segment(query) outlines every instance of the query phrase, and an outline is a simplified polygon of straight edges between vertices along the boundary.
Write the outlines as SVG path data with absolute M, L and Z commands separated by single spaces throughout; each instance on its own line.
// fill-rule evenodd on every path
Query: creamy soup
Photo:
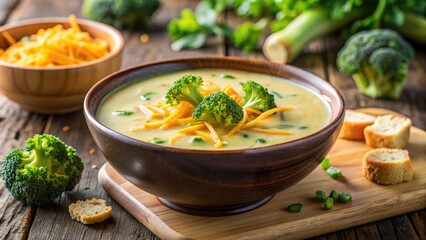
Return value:
M 330 121 L 330 108 L 328 103 L 317 93 L 307 88 L 284 79 L 266 75 L 241 71 L 225 69 L 199 69 L 165 74 L 127 84 L 111 93 L 104 99 L 96 114 L 99 121 L 111 129 L 135 139 L 162 145 L 184 148 L 219 150 L 260 147 L 289 141 L 309 135 L 324 127 Z M 263 85 L 275 97 L 275 102 L 278 107 L 287 106 L 296 106 L 291 110 L 276 113 L 257 123 L 256 128 L 277 130 L 281 131 L 285 130 L 291 132 L 290 136 L 256 132 L 249 129 L 241 130 L 230 137 L 226 136 L 231 128 L 215 127 L 223 143 L 222 148 L 217 148 L 212 143 L 192 134 L 181 134 L 171 144 L 170 140 L 178 130 L 190 126 L 195 123 L 185 123 L 162 129 L 158 128 L 152 129 L 143 127 L 146 122 L 154 122 L 159 121 L 154 118 L 148 120 L 148 115 L 141 110 L 139 106 L 165 102 L 164 97 L 174 81 L 186 74 L 200 76 L 205 80 L 213 82 L 221 88 L 229 84 L 243 97 L 244 93 L 239 83 L 251 80 Z M 208 129 L 200 130 L 208 133 Z

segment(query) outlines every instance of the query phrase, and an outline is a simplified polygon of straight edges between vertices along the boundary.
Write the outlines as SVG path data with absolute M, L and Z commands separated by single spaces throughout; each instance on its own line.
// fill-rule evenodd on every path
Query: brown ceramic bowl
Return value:
M 11 100 L 17 103 L 23 108 L 31 111 L 43 113 L 62 113 L 74 111 L 82 108 L 84 99 L 87 92 L 96 82 L 120 68 L 121 62 L 121 57 L 124 44 L 124 40 L 120 32 L 107 25 L 87 20 L 78 19 L 78 23 L 82 30 L 88 32 L 92 37 L 96 37 L 104 40 L 108 42 L 110 50 L 108 54 L 98 59 L 83 64 L 53 67 L 49 68 L 45 67 L 25 67 L 2 61 L 0 61 L 0 92 Z M 16 39 L 36 33 L 40 29 L 50 28 L 58 24 L 63 24 L 66 28 L 70 27 L 68 18 L 44 18 L 42 19 L 32 19 L 13 23 L 6 25 L 0 27 L 0 33 L 6 31 Z M 4 49 L 10 46 L 3 37 L 0 37 L 0 48 Z
M 195 58 L 167 60 L 133 67 L 106 77 L 92 88 L 87 94 L 84 105 L 84 112 L 89 129 L 96 143 L 109 163 L 124 177 L 133 184 L 158 197 L 162 203 L 176 210 L 197 215 L 222 215 L 240 213 L 254 208 L 266 202 L 277 193 L 297 183 L 317 167 L 336 141 L 344 115 L 344 100 L 337 90 L 327 82 L 314 75 L 295 67 L 263 61 L 224 57 L 203 57 Z M 201 68 L 215 68 L 234 69 L 266 74 L 285 78 L 308 87 L 322 95 L 329 103 L 332 110 L 332 118 L 325 127 L 311 135 L 285 143 L 251 149 L 229 150 L 195 150 L 161 146 L 137 140 L 123 135 L 105 126 L 96 120 L 96 112 L 103 98 L 119 87 L 136 79 L 148 78 L 159 74 Z

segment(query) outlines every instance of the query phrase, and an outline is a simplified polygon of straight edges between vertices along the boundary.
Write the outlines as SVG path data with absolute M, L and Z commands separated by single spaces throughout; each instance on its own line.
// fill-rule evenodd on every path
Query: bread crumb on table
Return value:
M 141 44 L 142 43 L 147 43 L 149 40 L 149 35 L 147 34 L 142 34 L 140 37 Z
M 92 224 L 104 221 L 105 220 L 112 216 L 112 207 L 106 205 L 106 201 L 103 199 L 99 199 L 93 198 L 89 200 L 89 199 L 82 201 L 80 200 L 75 203 L 70 204 L 68 209 L 70 214 L 71 218 L 84 224 Z

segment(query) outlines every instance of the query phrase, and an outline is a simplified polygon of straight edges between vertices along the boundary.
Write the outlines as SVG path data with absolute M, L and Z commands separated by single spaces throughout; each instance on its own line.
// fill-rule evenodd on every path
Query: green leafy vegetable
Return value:
M 0 165 L 0 178 L 3 180 L 6 187 L 11 193 L 14 198 L 28 205 L 43 205 L 52 201 L 66 191 L 71 191 L 77 184 L 80 180 L 84 166 L 76 151 L 73 147 L 67 145 L 57 137 L 47 134 L 40 135 L 36 134 L 31 138 L 27 139 L 26 143 L 25 150 L 14 148 L 4 159 Z
M 87 18 L 108 24 L 118 28 L 146 28 L 152 16 L 160 6 L 160 2 L 157 0 L 85 0 L 82 7 L 83 15 Z
M 255 50 L 257 46 L 258 40 L 262 37 L 264 28 L 268 25 L 268 19 L 263 18 L 256 23 L 246 22 L 238 26 L 234 31 L 231 37 L 231 41 L 236 48 L 241 49 L 246 52 L 251 52 Z
M 383 97 L 396 99 L 400 97 L 408 74 L 408 65 L 412 60 L 414 56 L 414 51 L 410 44 L 403 39 L 399 34 L 391 30 L 385 29 L 378 29 L 374 30 L 361 32 L 352 36 L 338 54 L 337 61 L 337 66 L 342 73 L 352 76 L 359 90 L 366 95 L 375 98 Z

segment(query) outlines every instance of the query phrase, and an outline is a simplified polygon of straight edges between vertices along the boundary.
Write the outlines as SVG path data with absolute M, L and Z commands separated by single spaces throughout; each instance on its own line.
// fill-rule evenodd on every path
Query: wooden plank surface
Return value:
M 328 155 L 331 160 L 331 165 L 340 168 L 344 174 L 344 178 L 337 180 L 331 178 L 319 167 L 299 183 L 292 187 L 279 193 L 269 202 L 257 209 L 243 214 L 232 216 L 211 218 L 187 215 L 169 209 L 161 204 L 155 197 L 131 184 L 122 177 L 108 164 L 102 168 L 99 174 L 99 180 L 110 195 L 129 211 L 137 219 L 162 239 L 270 239 L 281 238 L 298 239 L 315 236 L 412 211 L 421 209 L 426 206 L 426 188 L 426 142 L 426 132 L 416 128 L 412 128 L 409 143 L 407 147 L 411 157 L 415 176 L 411 182 L 388 186 L 379 185 L 371 182 L 364 177 L 361 170 L 362 158 L 366 152 L 372 149 L 363 142 L 339 139 Z M 321 204 L 312 199 L 316 191 L 321 189 L 329 193 L 333 189 L 339 192 L 350 192 L 353 197 L 352 202 L 347 204 L 335 203 L 333 209 L 325 212 Z M 400 226 L 396 233 L 399 239 L 413 239 L 417 236 L 413 226 L 408 224 L 408 215 L 393 219 L 395 225 Z M 303 210 L 299 213 L 289 213 L 285 210 L 288 205 L 300 201 L 303 205 Z M 366 109 L 363 111 L 376 115 L 387 114 L 390 112 L 377 109 Z M 355 238 L 355 231 L 345 231 L 339 239 Z M 372 237 L 378 237 L 378 231 L 365 233 Z M 366 227 L 357 229 L 358 234 L 363 235 L 361 231 L 371 229 Z
M 15 104 L 0 95 L 0 158 L 4 157 L 11 147 L 23 146 L 25 139 L 36 133 L 48 132 L 60 136 L 63 140 L 76 147 L 86 163 L 82 181 L 74 191 L 64 194 L 51 205 L 44 207 L 27 207 L 14 200 L 0 181 L 0 239 L 123 239 L 159 239 L 149 231 L 108 196 L 97 181 L 98 169 L 106 161 L 98 151 L 86 127 L 82 112 L 63 115 L 44 115 L 31 113 L 21 109 Z M 415 126 L 426 129 L 426 52 L 424 47 L 416 46 L 416 59 L 410 67 L 410 78 L 400 101 L 374 100 L 360 94 L 351 79 L 343 76 L 336 71 L 334 60 L 336 52 L 342 42 L 333 36 L 310 44 L 303 53 L 293 64 L 315 73 L 337 86 L 342 92 L 349 107 L 354 108 L 369 106 L 384 107 L 399 111 L 412 118 Z M 220 38 L 210 40 L 208 46 L 200 50 L 174 52 L 169 49 L 170 40 L 165 31 L 167 23 L 171 17 L 176 17 L 184 7 L 195 7 L 197 0 L 162 0 L 162 10 L 155 16 L 152 26 L 149 30 L 150 41 L 146 44 L 139 42 L 140 31 L 123 31 L 126 41 L 124 53 L 123 68 L 145 62 L 173 57 L 201 55 L 230 55 L 257 58 L 263 58 L 261 52 L 246 54 L 232 48 Z M 403 237 L 417 236 L 415 239 L 426 239 L 424 233 L 426 210 L 418 211 L 354 228 L 347 229 L 313 238 L 314 239 L 370 239 L 407 239 Z M 83 0 L 62 1 L 54 0 L 1 0 L 0 5 L 4 11 L 0 13 L 0 24 L 5 21 L 9 22 L 36 17 L 67 16 L 72 13 L 81 17 L 80 7 Z M 76 200 L 90 197 L 103 197 L 114 207 L 113 218 L 103 223 L 88 227 L 71 220 L 66 210 L 69 203 Z M 69 125 L 72 130 L 67 133 L 62 132 L 62 126 Z M 234 18 L 226 16 L 225 21 L 239 21 Z M 91 149 L 95 149 L 95 154 L 89 154 Z M 401 223 L 404 228 L 398 228 Z

